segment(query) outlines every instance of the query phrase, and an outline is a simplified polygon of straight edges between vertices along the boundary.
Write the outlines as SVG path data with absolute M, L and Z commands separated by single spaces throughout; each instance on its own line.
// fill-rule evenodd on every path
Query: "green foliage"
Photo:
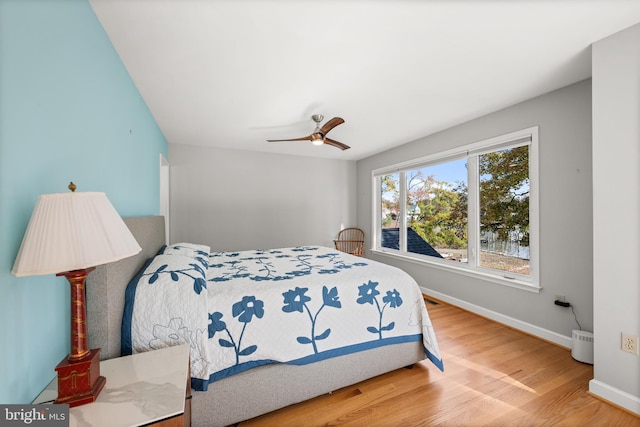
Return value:
M 494 152 L 478 156 L 478 162 L 480 181 L 480 223 L 482 232 L 490 231 L 497 234 L 498 240 L 507 241 L 516 231 L 522 245 L 529 246 L 529 173 L 528 162 L 529 152 L 528 145 Z M 468 189 L 465 183 L 452 183 L 436 181 L 434 176 L 423 176 L 422 170 L 407 171 L 407 197 L 406 204 L 409 226 L 433 247 L 456 249 L 466 248 L 468 241 L 467 220 L 468 204 Z M 382 222 L 382 227 L 397 227 L 399 211 L 399 173 L 381 177 L 382 207 L 386 215 Z
M 466 187 L 463 183 L 452 189 L 450 184 L 436 181 L 431 176 L 422 181 L 422 189 L 426 191 L 426 196 L 417 202 L 415 211 L 420 213 L 411 216 L 410 224 L 411 228 L 433 247 L 458 249 L 467 247 L 467 200 Z
M 497 233 L 499 240 L 508 240 L 511 232 L 518 230 L 523 236 L 521 243 L 528 246 L 529 234 L 529 174 L 528 161 L 529 153 L 528 146 L 514 148 L 490 153 L 479 156 L 480 188 L 480 218 L 482 230 Z
M 399 174 L 394 174 L 392 175 L 388 175 L 381 177 L 381 193 L 382 195 L 381 200 L 383 212 L 387 213 L 382 219 L 382 228 L 398 227 L 399 205 Z

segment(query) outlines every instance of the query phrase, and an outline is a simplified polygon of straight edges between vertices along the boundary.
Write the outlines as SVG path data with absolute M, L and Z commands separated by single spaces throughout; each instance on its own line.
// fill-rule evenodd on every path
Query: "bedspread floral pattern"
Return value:
M 183 265 L 161 258 L 150 264 L 140 278 L 139 290 L 135 294 L 135 308 L 130 316 L 132 325 L 131 344 L 134 352 L 145 351 L 145 343 L 150 348 L 157 348 L 179 342 L 187 342 L 191 345 L 192 385 L 196 390 L 207 390 L 207 384 L 256 366 L 271 363 L 304 364 L 389 344 L 422 341 L 426 356 L 442 369 L 442 364 L 432 327 L 422 300 L 422 295 L 414 280 L 398 269 L 326 248 L 306 246 L 265 251 L 211 252 L 207 267 L 200 269 L 199 261 L 183 257 Z M 161 292 L 163 304 L 138 302 L 138 298 L 153 298 L 155 292 Z M 175 293 L 181 288 L 181 293 L 192 287 L 191 291 L 183 295 Z M 205 286 L 199 281 L 205 272 L 206 278 Z M 414 304 L 404 304 L 403 300 L 418 301 Z M 176 278 L 185 285 L 178 287 Z
M 222 321 L 223 314 L 219 312 L 209 314 L 209 338 L 213 338 L 216 332 L 226 331 L 229 339 L 221 338 L 217 341 L 221 347 L 232 348 L 235 350 L 236 365 L 240 364 L 240 356 L 249 356 L 257 350 L 257 345 L 251 345 L 242 349 L 242 341 L 248 323 L 251 322 L 254 316 L 259 319 L 264 316 L 264 302 L 256 299 L 255 296 L 244 296 L 241 301 L 235 303 L 232 307 L 233 317 L 237 317 L 239 322 L 244 323 L 237 344 L 223 319 Z
M 208 302 L 206 272 L 208 268 L 208 260 L 181 251 L 181 253 L 165 253 L 159 254 L 149 261 L 138 275 L 129 285 L 125 293 L 125 304 L 122 331 L 122 355 L 186 343 L 190 346 L 191 371 L 194 376 L 208 375 L 210 354 L 208 344 L 208 318 L 201 314 L 207 310 Z
M 324 340 L 328 338 L 331 332 L 331 328 L 327 328 L 321 333 L 316 336 L 316 326 L 319 314 L 326 307 L 332 307 L 340 309 L 342 306 L 339 300 L 338 291 L 335 286 L 330 290 L 325 286 L 323 286 L 322 293 L 323 303 L 314 315 L 307 304 L 312 299 L 304 294 L 310 289 L 297 287 L 282 294 L 284 298 L 284 305 L 281 310 L 286 313 L 298 312 L 303 313 L 305 310 L 311 322 L 311 330 L 310 337 L 304 336 L 299 336 L 295 339 L 301 344 L 312 344 L 314 354 L 318 353 L 317 341 Z
M 212 253 L 211 257 L 216 260 L 208 266 L 211 271 L 209 281 L 216 282 L 226 282 L 235 279 L 247 279 L 258 282 L 265 281 L 275 281 L 292 280 L 297 277 L 308 276 L 315 272 L 319 274 L 335 274 L 347 269 L 366 266 L 368 264 L 360 259 L 356 259 L 351 263 L 346 262 L 338 253 L 313 253 L 318 251 L 318 247 L 298 247 L 292 249 L 290 254 L 282 250 L 258 251 L 248 252 L 252 255 L 247 257 L 247 253 L 231 252 L 226 253 L 222 252 Z M 279 260 L 287 260 L 293 268 L 282 272 L 283 264 L 273 265 Z M 313 261 L 324 261 L 319 263 Z
M 401 306 L 403 302 L 398 291 L 395 289 L 392 291 L 387 291 L 387 294 L 383 298 L 384 305 L 381 307 L 377 297 L 381 293 L 376 288 L 379 283 L 377 282 L 368 281 L 368 282 L 358 287 L 359 291 L 359 297 L 356 302 L 359 304 L 375 304 L 379 314 L 378 327 L 372 326 L 367 327 L 367 331 L 371 333 L 378 334 L 380 341 L 382 338 L 382 332 L 394 330 L 395 322 L 391 322 L 385 326 L 381 326 L 385 308 L 387 307 L 396 308 Z
M 194 262 L 195 263 L 189 263 L 188 268 L 176 270 L 167 270 L 168 264 L 162 264 L 154 271 L 142 275 L 150 276 L 148 283 L 151 285 L 158 281 L 161 275 L 169 275 L 173 282 L 179 282 L 181 275 L 193 280 L 193 289 L 196 294 L 200 294 L 204 288 L 206 290 L 207 283 L 203 277 L 197 277 L 190 272 L 197 272 L 199 276 L 205 276 L 206 274 L 204 270 L 201 266 Z M 204 260 L 200 261 L 204 263 Z

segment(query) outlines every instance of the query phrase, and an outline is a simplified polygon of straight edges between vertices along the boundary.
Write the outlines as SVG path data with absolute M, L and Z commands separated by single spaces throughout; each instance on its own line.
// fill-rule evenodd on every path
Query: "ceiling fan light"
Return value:
M 311 139 L 312 144 L 319 146 L 320 145 L 324 144 L 324 139 L 321 137 L 312 137 L 312 141 Z

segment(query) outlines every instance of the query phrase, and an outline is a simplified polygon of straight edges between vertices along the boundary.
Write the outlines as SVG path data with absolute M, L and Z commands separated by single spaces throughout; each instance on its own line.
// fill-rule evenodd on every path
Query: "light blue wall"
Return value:
M 83 0 L 34 1 L 30 0 L 0 0 L 0 403 L 26 403 L 31 401 L 55 375 L 54 367 L 69 351 L 69 290 L 65 279 L 48 276 L 15 278 L 10 271 L 37 197 L 43 193 L 65 192 L 68 182 L 72 180 L 78 185 L 78 191 L 103 191 L 122 216 L 159 214 L 159 153 L 167 155 L 168 145 L 87 1 Z

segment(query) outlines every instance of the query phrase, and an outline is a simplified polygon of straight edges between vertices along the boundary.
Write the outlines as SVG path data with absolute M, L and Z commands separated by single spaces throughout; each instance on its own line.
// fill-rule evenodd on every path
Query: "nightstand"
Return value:
M 189 345 L 182 345 L 103 361 L 99 364 L 101 372 L 106 378 L 106 385 L 95 402 L 70 408 L 70 427 L 95 426 L 136 426 L 147 425 L 167 427 L 175 427 L 190 426 L 191 410 L 191 393 L 189 373 Z M 32 403 L 51 403 L 57 396 L 57 379 L 55 378 Z

